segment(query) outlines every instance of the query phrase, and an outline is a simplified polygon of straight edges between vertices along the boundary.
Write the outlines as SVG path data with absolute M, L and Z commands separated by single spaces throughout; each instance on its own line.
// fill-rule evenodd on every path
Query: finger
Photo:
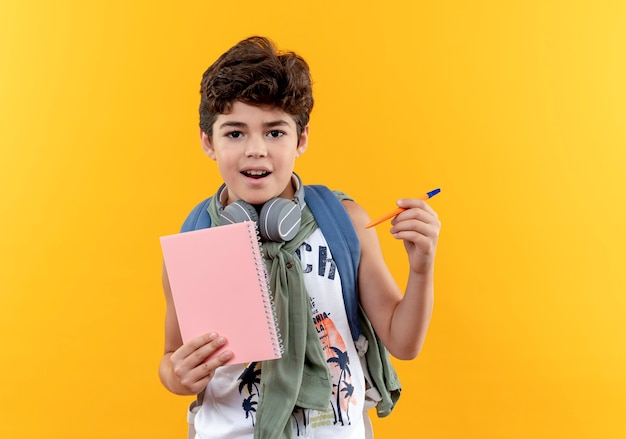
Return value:
M 226 350 L 215 356 L 206 359 L 195 367 L 187 374 L 190 381 L 195 382 L 209 381 L 214 375 L 216 369 L 226 364 L 233 356 L 233 352 Z
M 423 200 L 417 199 L 403 199 L 398 202 L 398 205 L 406 209 L 397 216 L 396 215 L 396 219 L 404 219 L 409 218 L 418 214 L 422 219 L 431 218 L 437 219 L 438 217 L 436 212 L 428 203 Z
M 397 203 L 398 206 L 404 208 L 404 209 L 419 208 L 427 209 L 432 211 L 432 209 L 427 201 L 419 198 L 404 198 L 398 200 Z
M 216 355 L 208 358 L 194 368 L 194 372 L 202 377 L 211 375 L 214 370 L 226 364 L 234 356 L 231 350 L 226 350 Z
M 436 236 L 425 233 L 421 233 L 417 231 L 413 230 L 404 230 L 400 231 L 397 231 L 392 234 L 395 239 L 406 241 L 408 243 L 412 244 L 421 249 L 427 250 L 433 246 L 435 246 L 438 240 Z
M 189 341 L 176 350 L 172 356 L 172 360 L 174 361 L 178 360 L 181 361 L 188 357 L 193 353 L 204 346 L 205 346 L 214 341 L 218 338 L 218 333 L 212 332 L 194 338 Z
M 233 353 L 230 351 L 223 351 L 217 356 L 206 361 L 191 371 L 187 378 L 192 383 L 189 387 L 194 393 L 198 393 L 207 386 L 214 377 L 218 368 L 226 364 L 229 360 L 233 358 Z
M 180 379 L 181 385 L 190 391 L 194 393 L 198 393 L 204 388 L 205 388 L 212 379 L 215 373 L 215 369 L 200 370 L 200 368 L 196 368 L 183 375 Z
M 415 220 L 406 220 L 393 225 L 390 231 L 396 238 L 403 239 L 411 241 L 415 240 L 416 236 L 423 237 L 435 241 L 437 240 L 439 233 L 439 226 L 436 224 L 430 224 Z
M 406 227 L 411 228 L 417 223 L 428 225 L 426 226 L 440 227 L 440 223 L 437 216 L 430 213 L 425 210 L 417 208 L 413 208 L 406 211 L 399 215 L 391 221 L 392 226 L 396 227 L 401 225 L 406 228 Z
M 225 350 L 215 355 L 226 343 L 226 341 L 223 337 L 219 337 L 207 345 L 205 345 L 193 353 L 182 362 L 174 366 L 174 371 L 179 378 L 182 385 L 191 390 L 199 386 L 205 386 L 212 378 L 216 369 L 226 364 L 229 360 L 233 358 L 233 353 L 229 350 Z
M 207 344 L 201 346 L 196 350 L 191 353 L 187 358 L 190 368 L 196 367 L 204 363 L 211 358 L 220 350 L 227 344 L 227 340 L 224 336 L 219 336 Z
M 186 356 L 183 355 L 187 350 L 182 348 L 173 354 L 171 359 L 175 374 L 182 380 L 191 374 L 194 381 L 201 378 L 207 374 L 207 368 L 193 371 L 213 357 L 227 342 L 226 338 L 218 336 L 215 339 L 211 336 L 203 340 L 211 340 L 206 344 L 200 344 L 200 347 Z M 210 363 L 208 369 L 214 369 L 232 357 L 232 353 L 227 353 L 228 359 Z M 202 343 L 203 337 L 199 337 L 200 340 L 195 339 L 187 344 L 194 346 L 199 342 Z

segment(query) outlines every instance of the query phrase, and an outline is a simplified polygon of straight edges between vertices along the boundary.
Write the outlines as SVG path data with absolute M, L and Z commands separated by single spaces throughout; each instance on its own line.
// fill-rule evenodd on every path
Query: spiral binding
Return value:
M 263 249 L 261 245 L 261 235 L 255 222 L 250 221 L 248 227 L 250 234 L 250 243 L 256 254 L 255 261 L 257 277 L 260 286 L 263 291 L 263 300 L 268 332 L 272 340 L 272 344 L 274 351 L 275 357 L 278 358 L 284 353 L 284 346 L 281 332 L 277 323 L 278 318 L 272 293 L 270 287 L 269 277 L 267 271 L 264 261 Z M 254 234 L 251 230 L 252 226 L 254 229 Z

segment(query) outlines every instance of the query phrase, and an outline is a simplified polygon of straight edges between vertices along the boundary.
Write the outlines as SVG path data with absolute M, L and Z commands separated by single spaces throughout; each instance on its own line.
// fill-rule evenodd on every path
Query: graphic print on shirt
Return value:
M 238 379 L 239 383 L 239 393 L 243 396 L 245 391 L 246 396 L 242 403 L 242 408 L 245 414 L 245 418 L 251 420 L 253 427 L 255 424 L 256 406 L 258 405 L 259 395 L 259 389 L 261 377 L 261 363 L 257 362 L 251 362 L 244 370 Z
M 330 373 L 333 387 L 331 396 L 330 409 L 326 411 L 314 411 L 297 408 L 292 414 L 296 430 L 296 436 L 304 436 L 308 427 L 314 428 L 322 426 L 335 425 L 350 425 L 350 405 L 356 405 L 356 399 L 353 395 L 354 389 L 352 382 L 349 358 L 344 341 L 329 315 L 323 312 L 316 312 L 313 299 L 311 301 L 314 314 L 313 320 L 318 334 Z
M 330 316 L 325 313 L 316 313 L 314 308 L 314 322 L 331 375 L 333 384 L 331 406 L 333 410 L 333 423 L 343 425 L 350 424 L 350 415 L 349 411 L 350 405 L 356 403 L 353 397 L 354 387 L 352 383 L 349 358 L 346 346 L 344 341 Z M 312 300 L 312 306 L 316 305 Z
M 333 385 L 329 410 L 320 412 L 298 409 L 294 411 L 293 415 L 296 426 L 296 432 L 298 436 L 305 435 L 307 427 L 315 428 L 319 426 L 338 425 L 350 425 L 350 405 L 356 405 L 356 399 L 353 395 L 354 387 L 352 382 L 348 352 L 344 340 L 331 317 L 330 312 L 319 310 L 314 299 L 311 299 L 311 306 L 314 325 L 318 334 L 324 355 L 330 372 Z M 316 267 L 309 263 L 303 266 L 303 272 L 333 281 L 336 276 L 336 264 L 329 255 L 327 246 L 319 246 L 317 250 Z M 305 242 L 297 252 L 298 257 L 302 259 L 300 251 L 313 252 L 312 246 Z
M 328 248 L 325 246 L 319 246 L 318 252 L 317 267 L 318 265 L 317 272 L 318 276 L 324 277 L 334 281 L 337 268 L 333 259 L 328 257 Z M 312 272 L 314 268 L 312 264 L 308 264 L 303 267 L 303 273 L 307 274 Z M 312 252 L 313 250 L 312 246 L 306 242 L 304 242 L 302 247 L 305 252 Z M 301 261 L 302 259 L 301 249 L 296 249 L 296 254 Z M 326 273 L 328 265 L 328 275 Z

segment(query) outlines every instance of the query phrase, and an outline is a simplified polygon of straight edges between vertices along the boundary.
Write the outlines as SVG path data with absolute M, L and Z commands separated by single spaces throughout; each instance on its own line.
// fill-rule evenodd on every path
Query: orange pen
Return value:
M 370 228 L 379 224 L 399 214 L 407 209 L 399 207 L 398 207 L 398 208 L 391 212 L 377 219 L 372 221 L 366 225 L 366 228 Z M 431 198 L 440 192 L 439 187 L 427 193 L 419 198 L 423 200 L 427 200 Z

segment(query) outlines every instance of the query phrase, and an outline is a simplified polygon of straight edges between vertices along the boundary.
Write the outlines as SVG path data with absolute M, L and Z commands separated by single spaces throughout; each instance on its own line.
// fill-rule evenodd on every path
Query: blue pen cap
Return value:
M 429 192 L 427 192 L 428 199 L 429 198 L 431 198 L 440 192 L 440 188 L 438 188 L 433 190 Z

